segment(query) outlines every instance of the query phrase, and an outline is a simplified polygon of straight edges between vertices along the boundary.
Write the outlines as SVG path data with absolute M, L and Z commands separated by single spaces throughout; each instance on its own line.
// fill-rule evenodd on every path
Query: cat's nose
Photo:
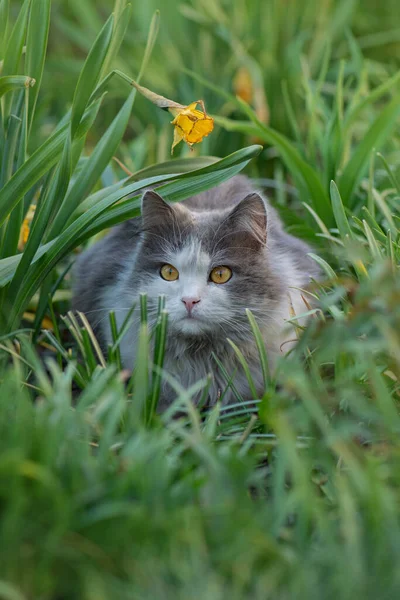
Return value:
M 189 314 L 190 316 L 194 305 L 199 303 L 201 299 L 197 297 L 182 297 L 182 302 L 184 303 Z

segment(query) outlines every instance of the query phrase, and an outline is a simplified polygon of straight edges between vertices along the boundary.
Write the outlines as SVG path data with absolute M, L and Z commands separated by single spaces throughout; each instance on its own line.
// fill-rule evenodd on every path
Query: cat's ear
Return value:
M 189 224 L 192 220 L 190 212 L 185 206 L 179 204 L 169 205 L 155 190 L 147 190 L 142 197 L 142 205 L 141 209 L 143 225 L 143 230 L 159 229 L 163 229 L 167 228 L 175 232 Z
M 261 196 L 254 192 L 246 196 L 232 211 L 229 216 L 227 221 L 232 231 L 250 234 L 260 245 L 265 245 L 267 238 L 267 212 L 265 203 Z
M 174 214 L 171 206 L 165 202 L 159 194 L 153 190 L 147 190 L 142 197 L 141 206 L 141 211 L 143 223 L 145 229 L 156 227 L 158 227 L 162 224 L 171 220 Z

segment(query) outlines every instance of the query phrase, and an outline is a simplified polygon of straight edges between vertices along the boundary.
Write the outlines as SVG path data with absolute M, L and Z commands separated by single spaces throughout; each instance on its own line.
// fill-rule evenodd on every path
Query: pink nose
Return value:
M 197 304 L 200 302 L 200 298 L 194 297 L 183 297 L 182 300 L 183 304 L 184 303 L 189 314 L 190 315 L 195 304 Z

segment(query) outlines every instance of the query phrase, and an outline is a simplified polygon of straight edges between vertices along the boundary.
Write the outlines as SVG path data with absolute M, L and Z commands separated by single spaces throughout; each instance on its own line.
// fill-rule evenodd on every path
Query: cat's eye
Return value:
M 210 280 L 215 283 L 219 284 L 223 284 L 229 281 L 232 276 L 232 272 L 230 268 L 223 266 L 218 266 L 213 269 L 210 274 Z
M 169 281 L 173 281 L 177 280 L 179 276 L 179 272 L 176 268 L 169 264 L 166 264 L 161 267 L 160 272 L 161 277 L 165 280 Z

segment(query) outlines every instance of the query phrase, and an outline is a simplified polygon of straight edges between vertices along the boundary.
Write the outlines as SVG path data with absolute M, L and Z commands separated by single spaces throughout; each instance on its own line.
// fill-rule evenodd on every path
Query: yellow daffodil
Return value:
M 30 231 L 30 226 L 34 216 L 36 208 L 36 204 L 31 204 L 28 210 L 24 219 L 20 230 L 20 234 L 18 244 L 18 248 L 21 252 L 23 250 L 28 239 Z
M 183 105 L 159 95 L 144 87 L 132 80 L 132 84 L 140 93 L 157 106 L 170 111 L 174 118 L 171 123 L 174 125 L 174 138 L 171 150 L 171 154 L 175 146 L 182 140 L 186 142 L 191 148 L 193 144 L 201 142 L 213 129 L 214 125 L 214 119 L 206 113 L 204 103 L 201 99 L 193 102 L 187 106 Z M 199 104 L 202 110 L 196 109 Z
M 214 124 L 212 117 L 208 116 L 206 113 L 203 101 L 199 100 L 181 109 L 170 109 L 170 112 L 176 115 L 171 123 L 175 126 L 174 133 L 174 137 L 171 152 L 178 143 L 183 139 L 190 147 L 195 143 L 199 143 L 213 130 Z M 196 108 L 199 103 L 202 109 L 201 111 Z

